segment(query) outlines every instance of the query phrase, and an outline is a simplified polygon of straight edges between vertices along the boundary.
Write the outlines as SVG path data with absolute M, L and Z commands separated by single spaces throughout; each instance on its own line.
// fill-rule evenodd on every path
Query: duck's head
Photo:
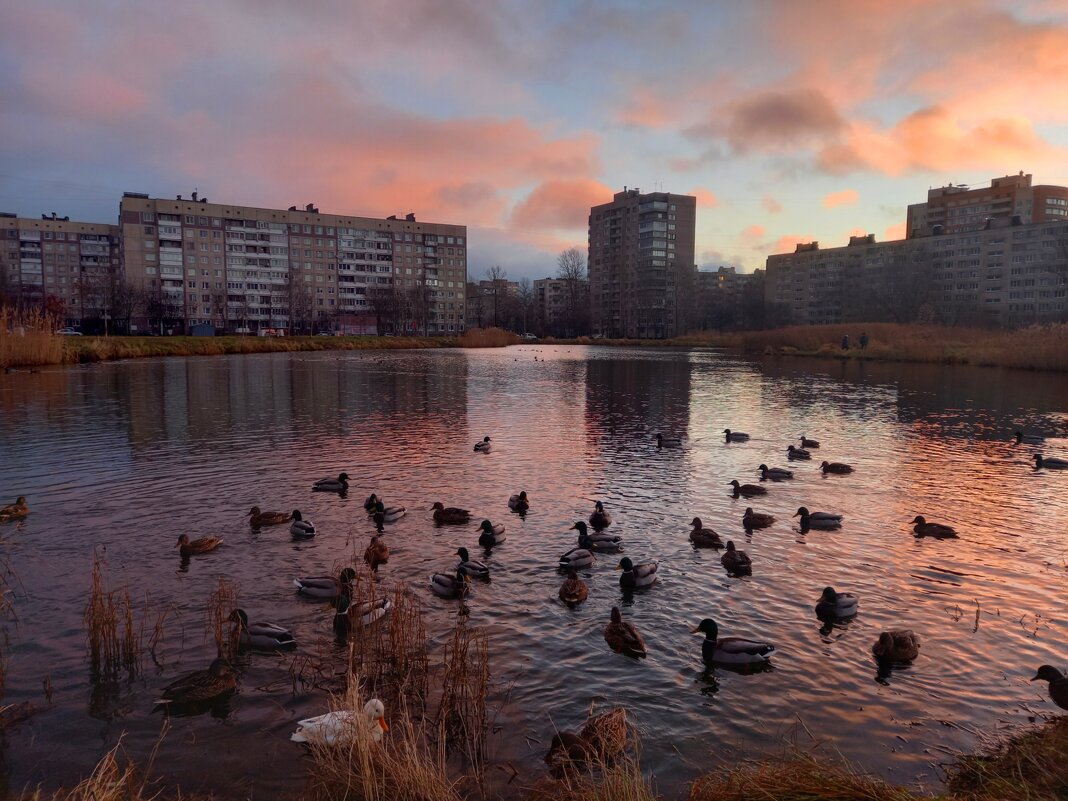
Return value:
M 696 529 L 702 528 L 702 522 L 699 517 L 695 517 L 691 522 L 691 526 Z
M 487 436 L 485 436 L 483 440 L 483 442 L 487 442 L 487 443 L 491 441 L 491 437 Z
M 690 632 L 694 634 L 704 633 L 707 639 L 713 640 L 718 640 L 718 626 L 716 622 L 709 618 L 705 618 Z
M 21 495 L 16 498 L 16 502 L 15 503 L 20 506 L 26 505 L 26 497 Z
M 788 452 L 793 452 L 797 450 L 793 445 L 789 445 L 787 449 Z
M 567 576 L 569 580 L 577 580 L 578 576 L 577 571 L 572 568 L 567 570 Z
M 526 501 L 528 500 L 526 491 L 521 491 L 519 494 L 519 499 L 522 501 Z
M 922 516 L 916 516 L 911 523 L 919 525 L 925 525 L 927 520 Z
M 1044 680 L 1050 682 L 1059 680 L 1064 678 L 1061 672 L 1053 666 L 1047 665 L 1042 665 L 1038 670 L 1035 676 L 1029 681 Z
M 373 506 L 378 501 L 378 497 L 375 492 L 368 497 L 367 504 Z
M 366 718 L 369 723 L 377 723 L 383 732 L 388 732 L 389 728 L 384 716 L 385 711 L 384 705 L 379 699 L 375 698 L 368 701 L 363 708 L 363 712 Z
M 767 472 L 769 469 L 767 465 L 765 464 L 761 464 L 757 469 L 761 472 Z
M 299 522 L 303 519 L 300 511 L 295 509 L 292 513 L 293 520 Z
M 585 521 L 576 521 L 570 530 L 577 530 L 580 536 L 586 536 L 588 528 Z
M 663 439 L 663 435 L 661 433 L 657 433 L 655 436 L 658 443 L 659 444 L 661 443 Z
M 455 554 L 460 557 L 461 562 L 467 562 L 470 558 L 468 550 L 464 547 L 459 547 Z
M 443 504 L 439 501 L 440 502 L 435 502 L 431 508 L 432 511 L 444 510 L 444 508 Z
M 598 500 L 595 504 L 595 511 L 599 512 L 603 512 L 604 510 L 603 503 L 599 501 Z
M 226 660 L 221 657 L 217 657 L 211 664 L 209 668 L 209 673 L 215 677 L 225 677 L 233 674 L 232 666 Z
M 379 538 L 377 535 L 373 535 L 370 540 L 370 545 L 373 546 L 377 546 L 379 543 Z
M 258 516 L 262 510 L 257 506 L 255 506 L 250 509 L 249 516 Z
M 826 470 L 828 468 L 829 464 L 825 459 L 824 461 L 822 461 L 820 466 L 822 470 Z
M 628 557 L 623 557 L 617 566 L 617 569 L 626 572 L 631 572 L 634 567 L 632 560 Z
M 833 587 L 828 586 L 823 590 L 819 600 L 823 602 L 834 603 L 837 601 L 837 594 Z
M 740 486 L 739 482 L 735 479 L 728 483 L 732 486 L 737 490 Z
M 1038 467 L 1041 467 L 1043 460 L 1043 454 L 1037 453 L 1033 455 L 1033 459 Z
M 341 584 L 351 584 L 356 576 L 356 571 L 351 567 L 346 567 L 339 573 L 339 580 Z
M 795 512 L 794 517 L 803 517 L 801 518 L 809 517 L 810 514 L 808 509 L 803 506 L 798 508 L 797 512 Z
M 338 477 L 338 481 L 342 483 L 348 483 L 350 476 L 345 472 L 341 472 Z
M 727 552 L 734 552 L 736 549 L 736 547 L 732 540 L 728 540 L 725 547 Z
M 611 610 L 611 623 L 622 623 L 621 613 L 618 607 L 613 606 Z
M 1022 442 L 1023 434 L 1022 432 L 1018 430 L 1018 431 L 1014 432 L 1014 437 L 1017 443 L 1018 444 Z
M 723 430 L 723 433 L 729 436 L 731 432 L 732 431 L 728 428 Z
M 383 513 L 385 510 L 384 502 L 378 500 L 375 504 L 375 509 L 376 513 Z
M 747 518 L 752 516 L 754 513 L 752 508 L 751 507 L 747 507 L 744 512 L 743 517 L 743 518 Z
M 181 534 L 178 538 L 177 547 L 181 547 L 181 546 L 189 543 L 189 537 L 185 534 Z
M 228 618 L 232 622 L 239 624 L 242 629 L 247 629 L 248 625 L 248 617 L 246 612 L 242 609 L 233 609 Z
M 489 519 L 484 519 L 477 530 L 486 533 L 493 534 L 493 525 Z

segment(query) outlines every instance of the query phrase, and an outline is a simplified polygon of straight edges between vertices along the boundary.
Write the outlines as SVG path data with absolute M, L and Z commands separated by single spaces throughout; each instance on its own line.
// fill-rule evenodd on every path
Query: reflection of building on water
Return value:
M 588 436 L 602 436 L 605 441 L 644 438 L 655 444 L 654 435 L 659 431 L 668 436 L 685 436 L 690 420 L 692 366 L 687 353 L 680 353 L 671 358 L 649 358 L 592 359 L 586 362 L 586 409 Z

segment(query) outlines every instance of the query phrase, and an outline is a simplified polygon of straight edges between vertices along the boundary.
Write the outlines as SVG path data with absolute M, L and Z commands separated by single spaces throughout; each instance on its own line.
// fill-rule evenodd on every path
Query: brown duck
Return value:
M 568 570 L 567 577 L 559 589 L 559 598 L 565 603 L 571 605 L 577 604 L 586 600 L 588 596 L 588 586 L 583 580 L 579 578 L 575 569 Z
M 258 506 L 254 506 L 248 514 L 251 527 L 256 528 L 272 525 L 282 524 L 290 521 L 292 517 L 289 513 L 281 512 L 262 512 Z
M 754 512 L 752 508 L 746 508 L 742 520 L 743 527 L 747 529 L 758 528 L 765 528 L 771 526 L 775 520 L 774 516 L 767 514 Z
M 735 498 L 740 496 L 748 498 L 749 497 L 767 495 L 767 488 L 758 485 L 748 484 L 740 484 L 736 479 L 729 482 L 733 489 L 733 494 Z
M 927 522 L 923 516 L 916 516 L 912 522 L 914 524 L 913 529 L 914 534 L 918 537 L 951 538 L 958 538 L 957 532 L 951 527 L 947 525 Z
M 611 620 L 604 630 L 604 638 L 612 650 L 616 652 L 638 657 L 646 656 L 646 648 L 643 640 L 636 627 L 629 623 L 623 622 L 619 608 L 613 607 L 611 613 Z
M 632 735 L 632 729 L 627 719 L 625 709 L 617 708 L 600 715 L 589 718 L 581 730 L 576 734 L 561 732 L 554 735 L 550 749 L 545 759 L 548 764 L 556 770 L 573 765 L 587 765 L 593 762 L 609 762 L 624 752 Z
M 377 571 L 378 567 L 388 562 L 389 554 L 389 550 L 385 543 L 381 542 L 378 536 L 372 536 L 370 543 L 365 550 L 364 559 L 372 571 Z
M 884 631 L 872 648 L 873 655 L 881 662 L 911 662 L 918 657 L 920 645 L 919 637 L 910 630 L 896 630 L 892 631 Z
M 0 508 L 0 522 L 23 519 L 29 514 L 29 510 L 25 496 L 18 496 L 14 503 Z
M 723 543 L 718 533 L 713 530 L 708 528 L 704 528 L 700 518 L 695 517 L 692 522 L 693 529 L 690 534 L 690 540 L 694 547 L 699 548 L 719 548 L 723 547 Z
M 183 534 L 179 536 L 177 545 L 183 558 L 194 555 L 207 553 L 214 550 L 220 546 L 223 541 L 221 538 L 214 536 L 205 537 L 190 541 L 188 535 Z
M 471 517 L 470 511 L 456 507 L 444 507 L 441 502 L 435 502 L 432 507 L 434 521 L 439 524 L 464 524 L 468 523 Z
M 186 675 L 162 689 L 161 698 L 155 701 L 156 705 L 175 706 L 205 702 L 231 694 L 236 690 L 236 677 L 230 665 L 221 658 L 216 658 L 208 669 L 194 672 Z
M 834 474 L 848 474 L 853 472 L 853 468 L 849 465 L 844 463 L 831 462 L 823 461 L 821 464 L 821 471 L 825 474 L 829 473 Z

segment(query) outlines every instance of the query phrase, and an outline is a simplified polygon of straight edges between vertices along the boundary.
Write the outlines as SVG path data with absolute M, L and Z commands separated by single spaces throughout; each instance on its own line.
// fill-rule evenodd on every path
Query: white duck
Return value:
M 331 746 L 349 742 L 356 733 L 356 726 L 363 726 L 368 735 L 375 742 L 380 742 L 389 728 L 385 718 L 384 704 L 379 699 L 371 699 L 363 707 L 362 716 L 358 718 L 349 710 L 340 710 L 298 721 L 298 729 L 291 736 L 291 741 L 301 743 L 320 743 Z
M 243 648 L 257 650 L 286 650 L 295 648 L 297 644 L 292 634 L 287 629 L 272 623 L 250 623 L 246 612 L 242 609 L 234 609 L 228 618 L 239 626 L 239 645 Z
M 299 510 L 294 510 L 292 514 L 293 521 L 290 528 L 291 536 L 296 539 L 307 539 L 315 536 L 316 532 L 314 524 L 309 520 L 304 520 Z

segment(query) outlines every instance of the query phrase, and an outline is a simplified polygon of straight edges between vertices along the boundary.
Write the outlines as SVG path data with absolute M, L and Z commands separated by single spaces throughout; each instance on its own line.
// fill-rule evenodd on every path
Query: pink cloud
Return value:
M 823 197 L 822 203 L 824 207 L 830 209 L 842 206 L 846 206 L 855 205 L 859 199 L 859 193 L 853 189 L 847 189 L 829 193 Z
M 766 235 L 766 229 L 758 224 L 751 224 L 744 229 L 741 234 L 741 238 L 752 244 L 756 244 Z
M 884 239 L 887 241 L 904 239 L 906 236 L 906 223 L 904 221 L 890 225 L 886 228 L 884 234 Z
M 766 212 L 770 214 L 780 214 L 783 210 L 783 206 L 776 198 L 770 195 L 764 195 L 761 200 L 761 205 Z
M 553 180 L 542 183 L 522 201 L 516 205 L 511 215 L 511 226 L 516 229 L 555 229 L 574 230 L 586 228 L 591 206 L 611 201 L 613 192 L 610 188 L 594 180 L 582 179 L 578 180 Z
M 787 234 L 779 237 L 772 246 L 770 252 L 775 254 L 788 253 L 793 253 L 798 244 L 806 244 L 812 242 L 815 238 L 810 234 L 800 236 L 791 234 Z
M 699 187 L 690 190 L 689 194 L 695 196 L 697 200 L 698 207 L 711 209 L 720 206 L 721 202 L 717 196 L 709 190 Z

